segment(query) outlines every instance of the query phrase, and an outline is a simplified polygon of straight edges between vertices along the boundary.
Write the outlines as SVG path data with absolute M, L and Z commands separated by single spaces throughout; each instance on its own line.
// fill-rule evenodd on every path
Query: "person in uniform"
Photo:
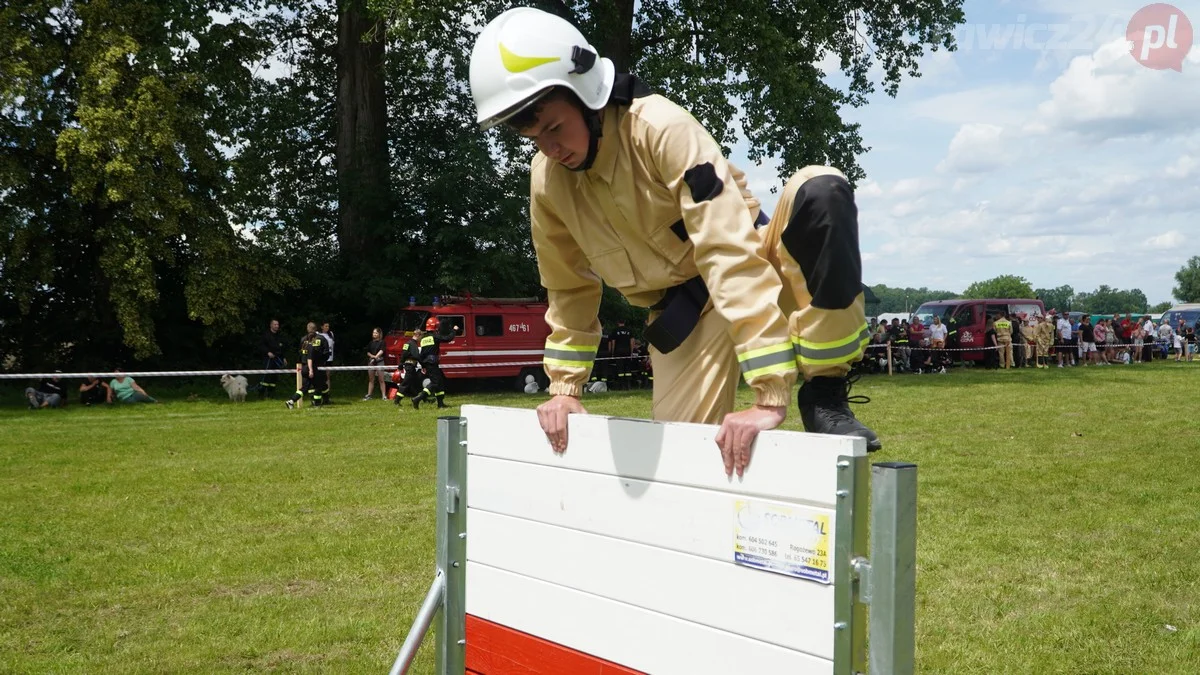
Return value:
M 440 344 L 452 342 L 459 327 L 454 325 L 453 331 L 445 335 L 438 334 L 440 323 L 436 317 L 429 317 L 426 323 L 425 330 L 419 341 L 419 357 L 420 364 L 430 380 L 430 384 L 413 398 L 413 405 L 416 409 L 421 402 L 430 398 L 436 398 L 438 408 L 446 408 L 444 401 L 445 394 L 444 387 L 445 378 L 440 367 Z
M 1036 347 L 1036 338 L 1035 333 L 1036 323 L 1035 318 L 1023 312 L 1019 315 L 1020 321 L 1020 328 L 1022 339 L 1024 344 L 1022 349 L 1023 367 L 1034 367 L 1037 352 Z
M 610 355 L 614 358 L 612 362 L 614 366 L 615 378 L 617 387 L 623 389 L 631 389 L 634 370 L 632 351 L 633 333 L 625 326 L 625 321 L 622 319 L 617 321 L 617 326 L 611 333 L 608 340 Z
M 1055 328 L 1045 315 L 1037 314 L 1037 324 L 1034 331 L 1036 342 L 1037 368 L 1049 368 L 1049 362 L 1052 347 L 1054 343 L 1055 333 Z
M 997 343 L 999 346 L 999 353 L 1000 367 L 1003 369 L 1008 369 L 1013 367 L 1012 324 L 1009 320 L 1004 310 L 999 310 L 993 323 Z
M 611 60 L 601 57 L 574 25 L 551 14 L 530 8 L 507 10 L 488 23 L 473 46 L 469 79 L 481 129 L 504 125 L 533 141 L 539 150 L 531 163 L 531 231 L 542 286 L 547 289 L 549 334 L 543 359 L 552 398 L 537 408 L 540 424 L 555 452 L 567 450 L 567 415 L 586 412 L 578 399 L 594 365 L 601 334 L 598 312 L 604 282 L 623 294 L 631 304 L 651 310 L 647 333 L 655 375 L 652 414 L 655 420 L 721 424 L 715 438 L 727 473 L 742 475 L 758 432 L 783 424 L 799 373 L 804 377 L 796 401 L 806 431 L 864 437 L 870 450 L 881 448 L 878 436 L 851 413 L 848 402 L 866 402 L 866 397 L 849 397 L 851 364 L 861 358 L 867 339 L 856 207 L 852 187 L 841 170 L 813 165 L 797 171 L 786 183 L 774 215 L 768 218 L 747 188 L 745 174 L 726 160 L 718 144 L 687 110 L 651 90 L 633 74 L 617 74 Z M 739 374 L 754 391 L 754 406 L 734 413 Z
M 400 368 L 397 372 L 401 374 L 398 381 L 394 376 L 393 380 L 398 384 L 397 392 L 393 400 L 396 405 L 401 405 L 406 396 L 411 400 L 414 410 L 419 408 L 419 397 L 422 389 L 423 373 L 420 366 L 420 341 L 425 333 L 419 328 L 414 331 L 413 337 L 403 345 L 400 361 Z
M 314 387 L 314 374 L 311 356 L 312 342 L 316 337 L 315 326 L 314 322 L 308 322 L 306 335 L 301 339 L 299 347 L 299 357 L 296 364 L 297 387 L 295 393 L 284 402 L 288 409 L 294 409 L 307 393 L 315 406 L 319 396 Z

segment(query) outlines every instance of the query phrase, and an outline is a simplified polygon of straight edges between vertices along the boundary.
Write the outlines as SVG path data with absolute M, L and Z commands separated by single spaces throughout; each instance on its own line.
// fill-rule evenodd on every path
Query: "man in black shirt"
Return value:
M 1082 361 L 1085 366 L 1091 363 L 1098 363 L 1098 352 L 1095 343 L 1095 338 L 1094 327 L 1091 323 L 1090 316 L 1086 314 L 1082 317 L 1079 332 L 1079 342 Z
M 29 387 L 24 391 L 30 409 L 51 408 L 58 408 L 65 405 L 64 390 L 60 382 L 61 378 L 56 375 L 50 378 L 43 378 L 37 387 Z M 58 374 L 62 371 L 54 371 Z
M 80 399 L 82 404 L 86 406 L 107 403 L 111 395 L 109 385 L 104 381 L 96 377 L 89 377 L 86 382 L 80 385 Z
M 284 346 L 283 341 L 279 333 L 280 325 L 278 320 L 272 319 L 269 323 L 269 328 L 260 338 L 259 352 L 265 363 L 264 368 L 269 370 L 286 368 L 288 360 L 283 356 Z M 263 374 L 258 384 L 260 398 L 272 398 L 277 385 L 277 374 Z

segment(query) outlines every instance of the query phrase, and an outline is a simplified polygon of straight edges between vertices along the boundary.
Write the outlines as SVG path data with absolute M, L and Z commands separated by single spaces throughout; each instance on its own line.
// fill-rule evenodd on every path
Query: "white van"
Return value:
M 1200 303 L 1186 303 L 1173 306 L 1170 310 L 1163 313 L 1162 320 L 1168 322 L 1173 328 L 1177 328 L 1179 319 L 1183 318 L 1187 327 L 1196 326 L 1197 319 L 1200 319 Z

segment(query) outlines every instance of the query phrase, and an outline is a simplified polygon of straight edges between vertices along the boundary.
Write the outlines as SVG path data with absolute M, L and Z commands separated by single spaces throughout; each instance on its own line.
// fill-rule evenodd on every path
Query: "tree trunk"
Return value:
M 368 13 L 365 0 L 339 0 L 337 64 L 337 139 L 338 221 L 337 236 L 342 260 L 368 260 L 380 239 L 379 233 L 390 212 L 388 154 L 386 142 L 387 116 L 384 82 L 385 29 L 381 21 Z
M 608 58 L 613 61 L 617 73 L 628 72 L 633 63 L 633 55 L 631 51 L 635 0 L 601 0 L 592 2 L 591 10 L 597 19 L 597 35 L 593 36 L 594 43 L 601 52 L 601 56 Z

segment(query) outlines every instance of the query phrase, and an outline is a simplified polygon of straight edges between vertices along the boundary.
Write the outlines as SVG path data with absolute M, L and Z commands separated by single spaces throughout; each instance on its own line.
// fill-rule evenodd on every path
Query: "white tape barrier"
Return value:
M 255 369 L 171 371 L 145 371 L 117 373 L 111 372 L 87 372 L 65 373 L 52 372 L 32 373 L 0 373 L 0 380 L 33 380 L 57 377 L 61 379 L 114 378 L 120 375 L 133 378 L 144 377 L 219 377 L 223 375 L 282 375 L 295 373 L 295 365 L 272 369 Z M 441 364 L 441 370 L 469 368 L 514 367 L 539 367 L 543 365 L 541 361 L 467 364 Z M 326 372 L 382 370 L 387 371 L 395 370 L 398 366 L 394 365 L 377 366 L 343 366 L 321 367 L 319 371 Z M 997 350 L 1001 347 L 949 348 L 935 349 L 931 347 L 909 345 L 909 349 L 924 349 L 930 351 L 959 352 Z M 599 357 L 596 361 L 640 360 L 646 357 L 633 356 L 629 357 Z M 1118 343 L 1113 345 L 1097 345 L 1097 350 L 1112 348 L 1118 349 L 1136 347 L 1130 344 Z M 889 346 L 875 344 L 864 347 L 869 351 L 885 350 Z M 1053 353 L 1057 353 L 1060 348 L 1077 349 L 1078 345 L 1052 345 Z M 1013 350 L 1022 348 L 1024 343 L 1013 342 Z M 1150 345 L 1173 344 L 1169 342 L 1155 342 Z M 893 346 L 894 351 L 902 348 Z
M 986 347 L 986 346 L 962 348 L 939 348 L 911 343 L 907 345 L 891 345 L 893 350 L 899 350 L 903 348 L 945 352 L 973 352 L 1004 349 L 1002 346 Z M 1138 344 L 1117 342 L 1119 343 L 1096 343 L 1097 351 L 1112 349 L 1139 348 Z M 1057 343 L 1051 343 L 1052 354 L 1062 350 L 1076 350 L 1080 348 L 1078 343 L 1069 345 Z M 1154 347 L 1165 345 L 1169 346 L 1174 343 L 1170 341 L 1155 341 L 1151 342 L 1144 342 L 1139 346 L 1143 348 L 1147 345 Z M 879 351 L 887 349 L 889 345 L 885 344 L 869 344 L 863 349 Z M 1011 345 L 1014 350 L 1023 349 L 1027 343 L 1023 341 L 1013 341 Z
M 195 377 L 231 375 L 264 375 L 271 374 L 280 375 L 295 373 L 295 365 L 272 369 L 246 369 L 194 371 L 164 371 L 126 372 L 119 374 L 127 377 Z M 0 373 L 0 380 L 9 379 L 35 379 L 59 377 L 64 379 L 79 378 L 113 378 L 120 375 L 113 372 L 94 372 L 56 373 L 44 372 L 42 373 Z M 439 364 L 442 370 L 469 368 L 514 367 L 540 367 L 544 363 L 540 361 L 483 363 L 473 364 Z M 397 369 L 398 365 L 364 366 L 328 366 L 318 368 L 322 372 L 383 370 L 390 371 Z M 640 360 L 646 357 L 602 357 L 594 360 L 598 361 Z

